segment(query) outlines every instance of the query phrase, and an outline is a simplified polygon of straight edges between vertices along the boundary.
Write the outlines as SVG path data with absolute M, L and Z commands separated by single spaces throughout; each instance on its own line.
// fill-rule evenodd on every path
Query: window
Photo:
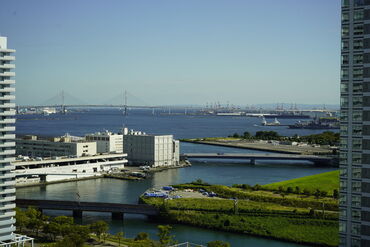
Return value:
M 349 72 L 348 68 L 342 68 L 341 71 L 341 79 L 344 80 L 348 80 L 349 78 Z
M 352 142 L 352 148 L 355 149 L 361 149 L 362 147 L 362 139 L 353 139 Z
M 340 141 L 340 148 L 343 149 L 347 149 L 348 147 L 347 143 L 348 145 L 347 139 L 343 139 L 343 137 Z
M 361 79 L 363 76 L 363 69 L 361 68 L 354 68 L 353 71 L 353 78 L 356 79 Z
M 353 48 L 356 49 L 363 49 L 363 40 L 354 40 L 353 44 Z
M 355 10 L 354 13 L 354 17 L 353 15 L 354 21 L 359 21 L 363 20 L 364 16 L 364 14 L 363 10 Z M 343 14 L 342 17 L 343 19 Z
M 342 12 L 342 22 L 348 22 L 349 20 L 349 13 L 347 12 Z
M 363 6 L 364 4 L 364 0 L 355 0 L 354 3 L 355 8 L 356 7 Z
M 346 232 L 346 223 L 344 222 L 339 222 L 339 232 L 344 233 Z
M 347 210 L 345 209 L 341 209 L 339 210 L 340 214 L 341 219 L 342 218 L 346 218 L 347 216 Z
M 352 117 L 353 121 L 362 121 L 362 111 L 353 111 Z
M 361 54 L 356 54 L 358 55 L 354 55 L 353 60 L 354 64 L 362 64 L 363 62 L 363 55 Z M 342 58 L 342 65 L 343 63 L 343 58 L 344 60 L 343 56 L 347 56 L 347 60 L 348 59 L 348 55 L 343 55 Z
M 360 239 L 352 238 L 351 239 L 351 247 L 361 247 L 361 240 Z
M 349 41 L 347 40 L 342 40 L 341 47 L 344 51 L 345 50 L 349 49 Z
M 356 24 L 358 25 L 354 25 L 353 30 L 353 34 L 356 35 L 363 35 L 364 31 L 363 26 L 362 24 Z M 349 32 L 349 30 L 348 26 L 344 26 L 342 29 L 342 35 L 344 36 L 348 36 Z
M 361 220 L 361 211 L 357 210 L 352 210 L 352 220 Z
M 353 125 L 352 128 L 352 134 L 355 135 L 362 135 L 362 125 Z
M 352 153 L 352 163 L 355 164 L 361 164 L 362 162 L 362 158 L 361 153 Z
M 341 64 L 344 65 L 348 65 L 349 63 L 349 55 L 345 54 L 346 55 L 342 55 L 341 58 Z
M 348 37 L 349 35 L 349 26 L 345 25 L 346 26 L 342 26 L 342 37 Z
M 340 190 L 343 191 L 347 191 L 347 181 L 345 180 L 340 180 Z
M 353 93 L 362 93 L 363 88 L 361 83 L 354 83 L 353 86 Z
M 339 199 L 339 205 L 346 205 L 347 201 L 347 195 L 345 194 L 340 194 Z
M 361 177 L 361 168 L 352 168 L 352 178 L 356 178 L 360 179 Z
M 352 181 L 352 192 L 361 192 L 361 182 L 357 181 Z
M 342 7 L 349 7 L 349 0 L 342 0 Z
M 360 207 L 361 205 L 361 197 L 357 195 L 353 195 L 352 197 L 352 201 L 351 202 L 353 207 Z
M 340 160 L 340 162 L 344 162 L 345 164 L 347 161 L 347 159 L 348 157 L 346 152 L 340 152 L 339 158 Z
M 348 93 L 349 92 L 349 88 L 347 83 L 341 83 L 340 86 L 341 93 Z
M 342 96 L 340 99 L 340 103 L 341 107 L 348 107 L 348 102 L 349 104 L 348 100 L 348 97 L 346 96 Z
M 340 177 L 347 177 L 347 168 L 340 168 Z
M 362 103 L 363 99 L 362 97 L 353 97 L 353 107 L 362 107 Z
M 346 125 L 341 125 L 340 128 L 340 134 L 343 135 L 348 135 L 348 126 Z
M 351 232 L 353 234 L 358 235 L 360 234 L 360 230 L 361 228 L 360 224 L 354 223 L 352 223 Z

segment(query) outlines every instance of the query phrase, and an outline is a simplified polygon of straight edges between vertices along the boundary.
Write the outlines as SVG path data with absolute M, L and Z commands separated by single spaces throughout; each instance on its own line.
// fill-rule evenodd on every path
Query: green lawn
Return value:
M 317 189 L 328 192 L 328 194 L 332 195 L 334 189 L 339 189 L 339 170 L 334 171 L 303 177 L 284 181 L 265 185 L 261 186 L 265 189 L 272 190 L 277 190 L 281 185 L 285 191 L 288 187 L 292 187 L 294 189 L 297 185 L 302 190 L 306 189 L 313 193 Z

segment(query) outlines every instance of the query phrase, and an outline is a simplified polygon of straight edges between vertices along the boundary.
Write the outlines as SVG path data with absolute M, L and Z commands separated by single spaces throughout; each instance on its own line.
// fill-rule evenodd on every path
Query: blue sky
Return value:
M 85 102 L 92 103 L 107 102 L 124 90 L 150 104 L 202 104 L 219 101 L 242 105 L 279 102 L 317 104 L 337 104 L 339 100 L 340 36 L 340 1 L 336 0 L 176 0 L 10 0 L 3 0 L 0 9 L 0 34 L 8 37 L 8 46 L 17 50 L 16 70 L 17 103 L 22 104 L 40 104 L 63 90 Z

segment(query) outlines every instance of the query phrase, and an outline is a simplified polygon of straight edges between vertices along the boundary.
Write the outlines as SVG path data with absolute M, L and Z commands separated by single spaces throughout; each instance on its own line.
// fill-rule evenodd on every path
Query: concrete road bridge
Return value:
M 93 202 L 64 201 L 54 200 L 45 200 L 23 199 L 16 199 L 16 206 L 21 208 L 34 207 L 40 210 L 68 210 L 73 211 L 73 217 L 82 218 L 84 211 L 95 212 L 108 212 L 112 214 L 112 219 L 118 219 L 123 220 L 125 213 L 132 214 L 141 214 L 149 216 L 155 216 L 159 214 L 159 211 L 154 206 L 143 204 L 127 204 L 115 203 Z
M 257 160 L 281 160 L 302 161 L 309 161 L 315 164 L 320 165 L 333 165 L 334 158 L 329 156 L 307 155 L 284 154 L 270 153 L 185 153 L 181 154 L 181 159 L 243 159 L 250 160 L 250 164 L 255 164 Z

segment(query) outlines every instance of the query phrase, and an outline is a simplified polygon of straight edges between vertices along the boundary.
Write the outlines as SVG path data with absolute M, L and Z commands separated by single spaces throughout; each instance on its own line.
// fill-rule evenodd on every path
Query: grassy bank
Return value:
M 299 191 L 290 193 L 286 192 L 287 188 L 293 186 L 300 186 L 304 188 L 316 189 L 313 185 L 314 178 L 303 178 L 292 182 L 286 181 L 286 189 L 282 191 L 280 185 L 276 186 L 235 186 L 211 185 L 197 182 L 173 186 L 180 190 L 187 189 L 197 190 L 202 189 L 209 192 L 217 192 L 218 198 L 183 198 L 168 200 L 160 198 L 149 198 L 141 197 L 141 202 L 155 206 L 161 210 L 161 218 L 173 223 L 182 223 L 206 228 L 247 234 L 300 243 L 328 246 L 338 246 L 338 200 L 326 193 L 320 196 L 307 195 Z M 319 179 L 315 184 L 319 184 L 321 180 L 331 180 L 324 187 L 320 186 L 321 189 L 334 189 L 336 182 L 337 171 L 316 175 Z M 237 205 L 233 198 L 238 198 Z
M 339 190 L 339 170 L 304 177 L 300 178 L 283 181 L 262 186 L 262 188 L 269 190 L 274 190 L 276 191 L 282 188 L 286 191 L 288 187 L 294 188 L 298 187 L 302 190 L 307 190 L 313 193 L 318 189 L 323 191 L 327 191 L 329 195 L 332 195 L 334 190 Z

